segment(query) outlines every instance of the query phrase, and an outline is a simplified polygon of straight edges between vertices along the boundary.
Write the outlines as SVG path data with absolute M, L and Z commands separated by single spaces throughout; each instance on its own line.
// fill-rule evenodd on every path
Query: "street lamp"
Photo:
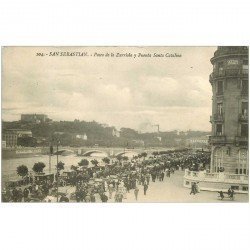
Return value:
M 58 201 L 58 185 L 59 177 L 58 162 L 58 155 L 59 157 L 58 151 L 58 147 L 60 142 L 57 138 L 56 144 L 57 142 L 56 147 L 57 145 L 57 163 L 56 168 L 57 172 L 56 170 L 57 179 L 56 183 L 57 195 L 56 194 L 57 198 L 57 203 Z
M 51 173 L 51 157 L 53 154 L 53 146 L 51 141 L 49 151 L 49 173 Z

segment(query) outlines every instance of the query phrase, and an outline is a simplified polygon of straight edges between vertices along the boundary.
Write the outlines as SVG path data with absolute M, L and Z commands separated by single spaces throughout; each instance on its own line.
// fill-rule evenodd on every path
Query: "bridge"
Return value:
M 144 150 L 142 149 L 123 149 L 123 150 L 120 148 L 100 148 L 96 149 L 92 148 L 81 148 L 77 150 L 77 154 L 83 156 L 90 156 L 96 154 L 94 153 L 103 154 L 103 157 L 115 157 L 119 155 L 124 156 L 132 157 L 133 155 L 137 155 L 142 152 L 144 152 Z
M 132 157 L 133 155 L 137 155 L 143 152 L 145 152 L 148 154 L 150 154 L 155 151 L 173 150 L 175 148 L 146 148 L 148 149 L 142 148 L 120 148 L 116 147 L 112 148 L 102 147 L 83 147 L 77 148 L 63 147 L 58 150 L 58 154 L 66 154 L 64 155 L 72 154 L 76 154 L 80 156 L 91 156 L 96 154 L 100 154 L 101 157 L 115 157 L 119 155 L 124 156 Z

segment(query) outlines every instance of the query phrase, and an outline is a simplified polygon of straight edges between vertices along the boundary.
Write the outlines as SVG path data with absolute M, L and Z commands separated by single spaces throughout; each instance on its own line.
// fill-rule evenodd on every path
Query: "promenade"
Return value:
M 194 195 L 190 195 L 190 189 L 183 187 L 183 179 L 184 171 L 175 171 L 175 174 L 172 174 L 170 178 L 165 177 L 163 182 L 158 181 L 154 182 L 150 181 L 150 184 L 146 195 L 144 195 L 143 188 L 141 185 L 138 185 L 139 191 L 138 198 L 137 202 L 135 199 L 134 190 L 130 190 L 130 192 L 126 194 L 126 199 L 123 199 L 123 203 L 132 203 L 136 202 L 149 203 L 165 202 L 178 203 L 184 202 L 189 203 L 216 203 L 220 202 L 225 203 L 231 202 L 235 203 L 240 202 L 248 202 L 248 194 L 235 194 L 235 200 L 231 201 L 226 199 L 222 201 L 218 198 L 218 192 L 202 191 Z M 70 193 L 75 191 L 75 187 L 64 187 L 59 189 L 62 191 L 66 191 Z M 107 200 L 109 203 L 114 202 L 114 192 L 112 199 Z M 96 202 L 101 202 L 101 200 L 96 200 Z M 71 202 L 76 202 L 72 200 Z M 108 192 L 105 193 L 108 195 Z

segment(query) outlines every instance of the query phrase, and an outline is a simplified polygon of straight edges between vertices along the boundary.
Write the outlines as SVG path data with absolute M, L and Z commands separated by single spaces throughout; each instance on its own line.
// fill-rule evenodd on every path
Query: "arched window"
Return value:
M 214 152 L 214 166 L 215 172 L 219 172 L 220 168 L 224 167 L 223 166 L 223 149 L 221 148 L 216 148 Z
M 244 174 L 248 175 L 248 150 L 246 149 L 240 149 L 239 152 L 239 156 L 238 154 L 239 159 L 238 164 L 238 170 L 239 168 L 238 173 L 240 174 Z

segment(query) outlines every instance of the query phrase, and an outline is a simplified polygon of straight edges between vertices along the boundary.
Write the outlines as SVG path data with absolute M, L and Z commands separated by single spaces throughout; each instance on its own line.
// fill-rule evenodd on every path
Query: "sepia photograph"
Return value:
M 7 46 L 2 48 L 2 134 L 1 201 L 5 203 L 54 203 L 58 202 L 81 203 L 245 203 L 249 201 L 248 132 L 248 100 L 249 54 L 247 46 L 188 47 L 182 46 L 145 46 L 69 47 Z

